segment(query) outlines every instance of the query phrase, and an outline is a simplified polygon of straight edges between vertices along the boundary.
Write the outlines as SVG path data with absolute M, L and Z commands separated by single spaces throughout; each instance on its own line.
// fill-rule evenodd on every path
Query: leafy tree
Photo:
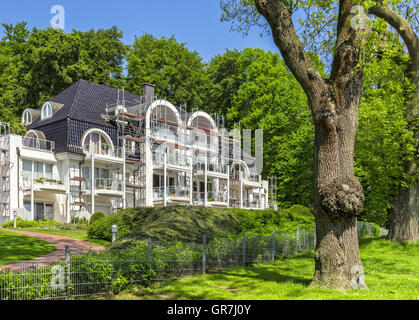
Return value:
M 84 32 L 73 30 L 70 34 L 50 28 L 43 30 L 34 29 L 31 31 L 26 28 L 26 23 L 19 23 L 14 25 L 3 24 L 5 34 L 0 43 L 0 103 L 2 107 L 0 113 L 1 120 L 15 122 L 20 120 L 20 115 L 25 108 L 35 108 L 56 95 L 81 78 L 97 83 L 116 87 L 122 85 L 123 59 L 127 48 L 121 41 L 122 34 L 116 27 L 106 30 L 91 31 Z
M 127 56 L 127 66 L 128 74 L 127 85 L 129 90 L 134 93 L 142 95 L 142 84 L 149 83 L 156 85 L 156 95 L 161 98 L 165 98 L 176 105 L 182 105 L 186 103 L 189 108 L 197 108 L 202 106 L 207 82 L 203 71 L 204 65 L 197 52 L 191 52 L 185 47 L 185 43 L 178 43 L 174 37 L 167 38 L 163 37 L 158 39 L 148 33 L 138 38 L 136 38 Z
M 234 123 L 240 123 L 243 128 L 255 130 L 264 129 L 264 169 L 262 174 L 266 177 L 274 175 L 278 177 L 278 186 L 277 193 L 280 206 L 288 207 L 293 204 L 312 205 L 313 195 L 313 126 L 307 106 L 307 100 L 301 87 L 286 67 L 279 54 L 257 49 L 248 48 L 241 52 L 237 51 L 228 51 L 223 55 L 218 55 L 211 60 L 207 70 L 211 84 L 208 106 L 210 112 L 223 112 L 226 116 L 227 127 L 232 128 Z
M 358 7 L 354 9 L 352 1 L 344 0 L 338 2 L 317 0 L 310 1 L 248 0 L 230 0 L 221 3 L 225 13 L 224 18 L 238 23 L 239 26 L 257 24 L 262 24 L 269 30 L 287 65 L 306 93 L 311 109 L 315 127 L 315 200 L 314 204 L 317 226 L 317 237 L 318 241 L 315 257 L 316 266 L 313 284 L 341 288 L 366 288 L 362 277 L 357 277 L 354 283 L 353 269 L 361 266 L 356 234 L 356 218 L 360 215 L 364 201 L 364 194 L 360 182 L 355 176 L 353 160 L 359 108 L 363 89 L 365 58 L 364 54 L 365 44 L 370 34 L 370 27 L 367 20 L 365 12 Z M 336 15 L 337 22 L 327 36 L 332 46 L 331 50 L 332 56 L 329 76 L 325 77 L 316 71 L 292 22 L 292 15 L 300 6 L 307 7 L 318 7 L 320 12 L 323 6 L 330 9 L 337 8 Z M 380 2 L 362 3 L 373 14 L 385 19 L 397 30 L 408 48 L 411 58 L 416 62 L 418 40 L 408 22 L 402 18 L 385 3 Z M 414 235 L 418 233 L 418 221 L 412 230 Z M 412 64 L 411 72 L 417 64 Z

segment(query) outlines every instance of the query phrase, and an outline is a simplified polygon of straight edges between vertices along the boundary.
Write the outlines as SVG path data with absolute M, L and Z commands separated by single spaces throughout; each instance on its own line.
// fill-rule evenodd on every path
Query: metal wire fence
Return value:
M 299 230 L 296 234 L 280 232 L 274 232 L 272 236 L 264 236 L 244 233 L 241 238 L 208 238 L 204 235 L 201 243 L 168 242 L 147 240 L 144 244 L 133 249 L 125 250 L 106 250 L 102 251 L 82 250 L 74 250 L 67 246 L 63 257 L 52 260 L 42 261 L 33 260 L 24 262 L 12 261 L 0 262 L 0 300 L 66 299 L 73 297 L 117 292 L 133 284 L 148 286 L 154 281 L 160 281 L 168 279 L 175 279 L 183 276 L 220 270 L 234 266 L 244 266 L 279 259 L 284 256 L 294 255 L 314 248 L 314 231 Z
M 314 231 L 298 229 L 296 234 L 274 231 L 271 236 L 267 236 L 243 233 L 243 237 L 235 238 L 209 238 L 204 235 L 201 243 L 168 242 L 149 240 L 144 241 L 143 245 L 127 250 L 105 250 L 101 251 L 83 250 L 77 250 L 67 247 L 61 258 L 40 261 L 34 260 L 21 262 L 17 261 L 0 262 L 0 300 L 66 299 L 74 297 L 118 292 L 134 284 L 149 286 L 152 282 L 170 279 L 176 279 L 183 276 L 222 270 L 234 266 L 244 266 L 281 259 L 314 249 L 316 241 Z

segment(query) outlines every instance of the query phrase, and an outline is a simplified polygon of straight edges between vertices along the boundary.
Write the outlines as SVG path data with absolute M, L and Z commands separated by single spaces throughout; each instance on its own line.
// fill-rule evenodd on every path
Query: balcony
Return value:
M 247 199 L 243 199 L 242 203 L 243 207 L 243 208 L 250 209 L 259 209 L 261 208 L 261 204 L 260 200 L 255 200 L 251 201 Z
M 218 163 L 208 163 L 207 168 L 207 175 L 210 176 L 214 176 L 216 177 L 223 176 L 225 179 L 224 175 L 227 175 L 227 167 L 226 165 L 222 165 Z M 198 176 L 200 176 L 204 175 L 205 168 L 205 164 L 203 163 L 197 163 L 193 165 L 193 170 L 195 170 L 196 171 Z
M 10 140 L 9 136 L 0 136 L 0 150 L 9 150 L 10 144 Z
M 191 160 L 192 159 L 188 156 L 183 155 L 179 154 L 170 154 L 166 156 L 167 165 L 171 168 L 178 167 L 182 167 L 182 170 L 185 170 L 185 168 L 190 168 Z M 153 164 L 156 166 L 163 166 L 164 164 L 164 154 L 160 153 L 153 153 Z
M 226 206 L 228 205 L 227 198 L 227 192 L 221 191 L 221 190 L 217 192 L 211 191 L 207 191 L 207 205 L 212 206 Z M 205 192 L 196 192 L 196 190 L 193 194 L 193 201 L 196 202 L 203 204 L 205 203 Z
M 188 201 L 190 200 L 190 188 L 188 187 L 182 187 L 178 186 L 176 187 L 172 186 L 168 186 L 166 192 L 166 196 L 170 201 L 170 199 Z M 154 187 L 153 192 L 154 200 L 160 200 L 164 198 L 164 187 Z
M 96 179 L 95 180 L 95 194 L 99 195 L 118 196 L 122 196 L 123 192 L 123 187 L 124 181 L 120 179 L 108 178 L 98 178 Z M 92 187 L 91 178 L 90 180 L 86 180 L 82 183 L 84 184 L 83 189 L 85 189 L 87 194 L 91 193 Z
M 33 185 L 35 191 L 40 191 L 45 190 L 43 191 L 51 190 L 64 192 L 65 188 L 64 184 L 60 177 L 51 175 L 52 176 L 43 176 L 35 172 L 33 176 L 33 182 L 32 179 L 32 174 L 29 172 L 24 172 L 22 175 L 22 184 L 23 190 L 31 189 L 32 185 Z
M 54 152 L 55 150 L 55 142 L 53 141 L 43 140 L 35 138 L 26 137 L 22 137 L 22 147 L 26 149 L 48 152 Z
M 106 144 L 102 144 L 101 148 L 99 145 L 94 145 L 91 149 L 90 145 L 86 145 L 83 147 L 83 151 L 86 155 L 86 159 L 90 159 L 94 156 L 95 160 L 106 162 L 122 162 L 123 160 L 123 152 L 121 147 L 113 147 L 113 148 Z

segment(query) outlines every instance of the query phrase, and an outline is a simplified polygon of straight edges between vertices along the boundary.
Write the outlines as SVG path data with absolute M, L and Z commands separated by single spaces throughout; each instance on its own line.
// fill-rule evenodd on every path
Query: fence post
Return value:
M 275 229 L 273 230 L 272 241 L 272 261 L 276 260 L 275 259 Z
M 244 268 L 246 261 L 246 234 L 247 233 L 243 232 L 242 250 L 242 264 Z
M 117 239 L 117 233 L 118 229 L 117 225 L 112 225 L 111 229 L 112 233 L 112 243 L 116 241 Z
M 148 261 L 150 264 L 151 267 L 152 258 L 151 260 L 151 239 L 148 239 L 147 242 L 147 257 Z
M 65 265 L 66 265 L 65 269 L 65 273 L 66 287 L 67 299 L 71 298 L 70 297 L 70 246 L 65 246 Z
M 205 274 L 206 272 L 206 234 L 203 235 L 203 239 L 202 256 L 202 273 Z
M 300 229 L 298 228 L 297 227 L 296 240 L 295 255 L 298 255 L 299 249 L 299 237 Z

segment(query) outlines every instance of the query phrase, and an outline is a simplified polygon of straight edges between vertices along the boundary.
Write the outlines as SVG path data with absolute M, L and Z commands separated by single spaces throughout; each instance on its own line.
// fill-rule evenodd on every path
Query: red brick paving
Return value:
M 88 249 L 95 251 L 105 250 L 106 249 L 102 246 L 90 243 L 80 240 L 57 235 L 24 231 L 0 229 L 0 231 L 5 231 L 18 233 L 40 239 L 52 244 L 56 246 L 56 251 L 50 253 L 32 260 L 21 262 L 0 267 L 0 271 L 6 269 L 10 269 L 10 271 L 15 272 L 31 269 L 31 267 L 46 267 L 56 261 L 64 259 L 65 255 L 65 246 L 70 246 L 70 252 L 73 254 L 82 254 Z

